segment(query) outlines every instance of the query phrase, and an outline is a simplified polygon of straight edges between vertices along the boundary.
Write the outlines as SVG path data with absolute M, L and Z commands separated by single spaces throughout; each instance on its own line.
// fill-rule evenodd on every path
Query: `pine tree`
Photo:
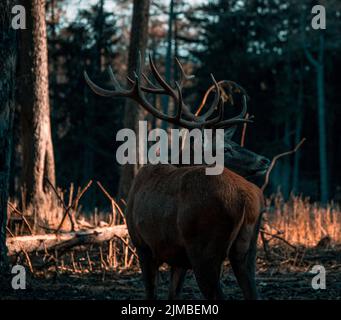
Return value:
M 20 31 L 20 55 L 18 83 L 18 101 L 21 108 L 21 124 L 22 136 L 23 164 L 22 185 L 25 189 L 26 193 L 26 207 L 32 210 L 34 216 L 37 223 L 36 227 L 41 226 L 53 227 L 57 222 L 61 212 L 55 211 L 55 200 L 46 179 L 53 185 L 55 185 L 55 172 L 54 153 L 52 140 L 50 114 L 47 41 L 45 15 L 45 0 L 24 0 L 23 4 L 26 9 L 27 17 L 27 29 Z
M 12 136 L 13 118 L 15 106 L 14 95 L 16 62 L 17 58 L 16 45 L 16 35 L 14 29 L 11 28 L 11 12 L 14 2 L 10 0 L 2 0 L 0 3 L 0 68 L 1 72 L 0 81 L 0 287 L 3 289 L 9 285 L 7 274 L 9 273 L 8 266 L 6 240 L 7 212 L 7 208 L 10 168 L 10 163 L 12 148 Z

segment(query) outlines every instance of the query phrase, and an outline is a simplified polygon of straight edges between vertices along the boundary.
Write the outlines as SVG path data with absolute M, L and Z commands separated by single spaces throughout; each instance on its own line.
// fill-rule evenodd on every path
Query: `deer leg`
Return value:
M 143 281 L 145 286 L 146 298 L 148 300 L 153 300 L 157 298 L 156 291 L 156 286 L 158 275 L 158 266 L 156 262 L 153 258 L 152 254 L 149 250 L 145 249 L 137 249 L 137 251 L 139 258 L 140 264 L 142 271 Z
M 224 300 L 225 298 L 223 292 L 221 288 L 220 281 L 221 267 L 222 261 L 218 261 L 210 260 L 203 259 L 203 260 L 197 262 L 193 264 L 193 270 L 199 287 L 205 299 L 212 300 Z
M 183 286 L 187 270 L 183 268 L 179 267 L 172 266 L 171 268 L 170 277 L 170 283 L 169 294 L 168 299 L 171 300 L 179 299 L 180 294 Z
M 222 263 L 226 255 L 226 246 L 222 243 L 220 243 L 215 239 L 210 243 L 203 243 L 199 244 L 198 241 L 194 241 L 194 243 L 188 244 L 188 251 L 189 259 L 193 268 L 194 273 L 199 287 L 205 299 L 212 300 L 224 300 L 224 295 L 220 285 L 220 281 L 221 269 Z M 216 243 L 220 244 L 218 248 Z
M 238 283 L 242 290 L 245 299 L 259 299 L 259 297 L 256 286 L 255 278 L 256 264 L 256 260 L 257 238 L 254 233 L 253 226 L 242 226 L 241 230 L 233 244 L 230 250 L 229 255 L 229 259 L 234 273 L 238 282 Z

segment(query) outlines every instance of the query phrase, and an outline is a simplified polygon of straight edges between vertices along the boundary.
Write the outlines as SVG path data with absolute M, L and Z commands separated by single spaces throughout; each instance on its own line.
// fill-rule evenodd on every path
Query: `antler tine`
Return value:
M 180 92 L 183 88 L 186 81 L 191 79 L 194 78 L 194 75 L 187 75 L 181 63 L 177 57 L 175 57 L 175 60 L 179 68 L 181 73 L 180 78 L 180 82 L 178 82 L 180 90 Z M 194 113 L 192 113 L 185 103 L 183 107 L 183 112 L 185 116 L 194 121 L 195 121 L 199 120 L 200 121 Z
M 113 71 L 111 66 L 109 64 L 108 70 L 110 78 L 114 85 L 114 88 L 118 90 L 123 90 Z
M 156 67 L 152 58 L 151 54 L 149 54 L 149 61 L 152 73 L 153 73 L 153 75 L 158 82 L 165 91 L 165 94 L 167 94 L 173 97 L 174 98 L 176 98 L 176 96 L 175 92 L 171 87 L 163 78 L 158 71 Z
M 156 88 L 150 88 L 145 86 L 141 86 L 142 91 L 147 93 L 156 94 L 166 94 L 164 89 L 155 87 Z M 130 84 L 134 85 L 135 81 L 128 76 L 127 75 L 127 79 Z M 146 75 L 142 74 L 143 77 L 146 77 L 144 76 Z
M 208 120 L 204 122 L 205 126 L 208 127 L 214 128 L 216 124 L 222 121 L 224 116 L 223 107 L 224 105 L 224 101 L 222 97 L 220 96 L 217 108 L 218 112 L 217 116 L 215 118 Z
M 222 121 L 224 117 L 224 101 L 222 97 L 220 96 L 218 107 L 218 114 L 216 118 L 212 119 L 212 123 L 213 125 L 217 123 Z
M 141 52 L 139 51 L 137 63 L 137 68 L 135 72 L 134 71 L 134 75 L 136 78 L 136 73 L 138 78 L 141 78 L 141 75 L 151 87 L 140 86 L 141 90 L 148 93 L 159 94 L 167 94 L 164 89 L 160 88 L 159 88 L 153 84 L 151 80 L 142 72 L 142 66 L 141 68 L 142 62 Z M 132 80 L 129 76 L 127 76 L 127 80 L 132 84 L 136 83 L 134 82 L 136 81 Z
M 158 88 L 153 83 L 153 85 L 152 89 L 151 87 L 140 86 L 141 90 L 148 93 L 157 94 L 162 94 L 170 96 L 178 102 L 179 99 L 175 91 L 163 78 L 158 71 L 152 58 L 151 54 L 149 54 L 149 61 L 151 70 L 153 75 L 158 82 L 160 84 L 162 88 Z M 182 109 L 183 113 L 189 120 L 194 121 L 198 121 L 197 117 L 193 114 L 184 102 L 182 100 Z M 147 82 L 151 84 L 151 81 L 142 73 Z M 133 84 L 134 84 L 134 80 L 128 77 L 128 81 Z M 180 84 L 180 88 L 181 90 L 181 86 Z
M 183 103 L 183 98 L 180 84 L 176 81 L 175 82 L 175 83 L 177 90 L 179 98 L 177 109 L 177 111 L 175 117 L 178 121 L 179 120 L 181 119 L 182 109 L 184 104 Z
M 245 95 L 243 95 L 243 108 L 240 114 L 230 119 L 224 121 L 220 121 L 215 124 L 216 129 L 217 128 L 221 128 L 230 126 L 235 124 L 244 123 L 252 123 L 253 121 L 252 122 L 253 117 L 251 117 L 247 119 L 245 117 L 247 110 L 247 96 Z
M 128 95 L 128 91 L 125 90 L 119 91 L 110 90 L 104 89 L 95 84 L 89 77 L 86 71 L 84 71 L 84 76 L 86 81 L 92 90 L 97 94 L 101 96 L 108 97 L 124 97 Z
M 181 72 L 180 83 L 179 85 L 181 89 L 183 88 L 185 81 L 189 80 L 194 78 L 194 75 L 188 75 L 186 74 L 182 65 L 178 59 L 179 58 L 175 57 L 176 62 Z
M 201 120 L 207 120 L 214 112 L 219 104 L 221 96 L 221 91 L 218 84 L 213 75 L 214 74 L 211 74 L 211 78 L 214 84 L 215 88 L 215 96 L 214 100 L 209 108 L 207 112 L 206 112 L 202 115 L 198 117 Z
M 146 82 L 154 89 L 161 89 L 159 88 L 149 79 L 145 73 L 142 73 L 142 75 Z
M 253 116 L 252 118 L 246 119 L 235 119 L 233 120 L 231 119 L 220 122 L 216 125 L 213 127 L 218 128 L 224 128 L 232 126 L 237 124 L 248 123 L 253 123 Z
M 134 85 L 132 89 L 132 97 L 144 108 L 153 115 L 163 120 L 166 120 L 163 114 L 156 109 L 150 104 L 148 100 L 144 98 L 141 86 L 140 85 L 140 80 L 138 75 L 137 72 L 134 72 L 135 82 L 134 80 Z
M 132 77 L 126 76 L 127 79 L 129 83 L 133 85 L 134 84 L 134 80 L 132 79 L 130 78 Z

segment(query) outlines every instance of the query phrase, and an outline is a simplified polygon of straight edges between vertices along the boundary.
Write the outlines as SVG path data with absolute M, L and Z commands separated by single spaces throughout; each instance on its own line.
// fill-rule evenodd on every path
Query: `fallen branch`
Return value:
M 126 225 L 118 225 L 114 226 L 94 229 L 60 234 L 50 234 L 27 236 L 21 236 L 8 238 L 6 242 L 9 254 L 12 255 L 23 251 L 28 253 L 37 251 L 38 252 L 44 252 L 47 250 L 67 250 L 76 246 L 88 244 L 98 244 L 112 239 L 115 237 L 126 237 L 128 233 Z
M 294 153 L 299 149 L 306 139 L 307 138 L 303 138 L 296 146 L 293 150 L 288 151 L 277 155 L 273 158 L 271 163 L 268 169 L 265 177 L 265 181 L 262 187 L 261 188 L 262 191 L 264 192 L 264 191 L 267 186 L 269 182 L 269 180 L 270 174 L 277 160 L 282 157 L 285 156 L 289 155 Z

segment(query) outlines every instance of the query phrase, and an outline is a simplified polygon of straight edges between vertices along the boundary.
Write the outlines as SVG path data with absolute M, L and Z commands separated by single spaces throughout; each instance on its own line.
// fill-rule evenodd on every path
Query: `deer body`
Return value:
M 237 271 L 237 278 L 246 298 L 257 298 L 256 289 L 254 279 L 255 238 L 258 218 L 263 204 L 262 194 L 260 189 L 240 176 L 227 169 L 221 175 L 213 176 L 205 175 L 205 167 L 201 166 L 177 168 L 171 165 L 147 165 L 141 168 L 135 180 L 129 195 L 128 208 L 126 217 L 129 233 L 138 253 L 144 277 L 148 298 L 155 298 L 155 285 L 157 270 L 162 263 L 168 263 L 172 268 L 173 279 L 175 270 L 183 273 L 188 269 L 193 269 L 200 289 L 207 299 L 222 299 L 223 295 L 219 283 L 222 261 L 229 255 L 233 269 Z M 169 298 L 176 298 L 180 283 L 176 283 L 170 289 Z
M 169 298 L 173 299 L 179 297 L 187 269 L 193 269 L 199 288 L 206 299 L 223 299 L 223 294 L 220 285 L 221 264 L 227 255 L 245 298 L 250 299 L 258 298 L 255 282 L 255 261 L 260 214 L 263 204 L 262 191 L 243 177 L 255 177 L 264 175 L 269 165 L 269 160 L 246 149 L 231 140 L 237 124 L 251 121 L 245 118 L 247 107 L 247 96 L 245 90 L 232 81 L 223 81 L 228 85 L 229 95 L 228 102 L 233 103 L 232 92 L 242 94 L 243 109 L 239 115 L 229 119 L 224 119 L 224 101 L 221 88 L 212 75 L 215 91 L 215 96 L 211 105 L 203 115 L 193 114 L 183 100 L 182 91 L 185 80 L 189 78 L 178 61 L 181 73 L 181 81 L 176 83 L 176 88 L 171 87 L 160 75 L 150 55 L 151 70 L 160 87 L 155 86 L 141 70 L 141 59 L 139 59 L 134 79 L 127 78 L 132 85 L 130 89 L 122 88 L 110 69 L 110 75 L 116 90 L 107 90 L 95 85 L 85 73 L 85 79 L 96 94 L 108 97 L 126 97 L 134 100 L 155 117 L 187 129 L 221 128 L 226 129 L 223 144 L 219 148 L 224 150 L 224 171 L 218 175 L 206 175 L 206 165 L 187 166 L 163 164 L 145 165 L 139 170 L 129 194 L 126 215 L 128 230 L 133 243 L 136 247 L 144 280 L 147 299 L 156 298 L 156 282 L 159 266 L 166 261 L 171 267 L 171 276 Z M 169 95 L 174 101 L 177 109 L 174 115 L 168 115 L 151 105 L 144 93 Z M 142 75 L 149 86 L 141 85 Z

